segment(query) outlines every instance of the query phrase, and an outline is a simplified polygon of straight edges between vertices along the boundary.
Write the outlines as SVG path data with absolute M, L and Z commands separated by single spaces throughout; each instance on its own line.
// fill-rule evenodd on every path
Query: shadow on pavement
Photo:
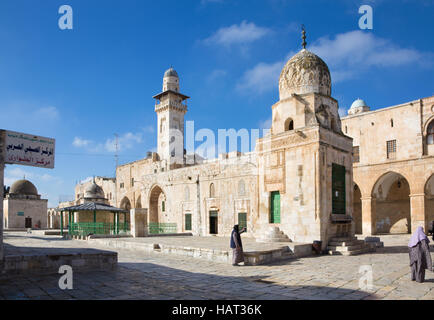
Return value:
M 90 300 L 98 299 L 133 300 L 146 300 L 150 299 L 165 300 L 169 299 L 182 300 L 214 300 L 218 299 L 243 300 L 292 300 L 296 299 L 321 300 L 358 299 L 366 298 L 376 299 L 375 295 L 365 291 L 348 289 L 317 286 L 295 286 L 278 284 L 266 276 L 223 276 L 197 272 L 191 272 L 151 263 L 119 263 L 115 270 L 103 271 L 74 272 L 73 280 L 74 290 L 59 290 L 58 282 L 61 275 L 54 274 L 8 277 L 0 277 L 0 298 L 5 299 L 67 299 Z M 236 273 L 238 268 L 229 266 Z

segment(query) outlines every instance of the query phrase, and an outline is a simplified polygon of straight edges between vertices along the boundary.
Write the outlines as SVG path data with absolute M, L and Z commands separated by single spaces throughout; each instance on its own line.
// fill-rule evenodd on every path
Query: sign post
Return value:
M 4 188 L 4 174 L 5 160 L 4 162 L 5 156 L 4 152 L 5 150 L 5 132 L 4 130 L 0 130 L 0 203 L 0 257 L 0 264 L 3 264 L 4 255 L 3 244 L 3 208 Z
M 4 130 L 0 130 L 0 213 L 0 262 L 3 262 L 4 257 L 3 238 L 3 210 L 4 188 L 4 170 L 5 164 L 15 164 L 38 167 L 45 168 L 54 168 L 55 150 L 55 139 L 43 137 L 11 131 Z

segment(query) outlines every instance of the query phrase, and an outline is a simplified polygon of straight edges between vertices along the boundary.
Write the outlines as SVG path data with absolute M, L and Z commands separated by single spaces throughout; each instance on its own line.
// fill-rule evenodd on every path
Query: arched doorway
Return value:
M 354 184 L 353 203 L 353 219 L 355 226 L 355 233 L 358 234 L 362 234 L 362 208 L 361 197 L 361 193 L 360 189 L 357 184 Z
M 166 201 L 165 196 L 163 191 L 160 186 L 155 186 L 152 190 L 150 194 L 149 213 L 149 222 L 152 223 L 157 223 L 162 222 L 163 215 L 166 213 Z
M 434 173 L 427 181 L 425 187 L 425 210 L 426 224 L 428 225 L 428 229 L 432 227 L 432 222 L 434 219 Z
M 120 207 L 121 208 L 129 211 L 131 208 L 131 203 L 129 199 L 127 198 L 129 197 L 124 197 L 121 202 Z
M 390 233 L 394 234 L 405 233 L 411 233 L 411 226 L 410 193 L 409 183 L 402 175 L 395 172 L 388 172 L 379 178 L 374 186 L 372 193 L 372 197 L 376 199 L 376 203 L 375 207 L 376 213 L 376 227 L 377 233 Z

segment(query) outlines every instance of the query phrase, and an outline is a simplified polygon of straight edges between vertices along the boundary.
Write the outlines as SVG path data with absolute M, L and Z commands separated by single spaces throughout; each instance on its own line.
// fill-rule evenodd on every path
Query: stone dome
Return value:
M 166 71 L 164 75 L 164 77 L 175 77 L 179 78 L 178 73 L 177 75 L 176 69 L 175 71 L 172 67 Z
M 330 96 L 331 94 L 331 78 L 329 69 L 326 63 L 319 57 L 313 53 L 305 49 L 302 49 L 287 62 L 281 73 L 279 81 L 279 86 L 280 100 L 286 99 L 293 94 L 299 94 L 318 93 Z
M 13 183 L 11 187 L 9 192 L 10 194 L 19 195 L 28 195 L 26 196 L 32 195 L 37 196 L 38 194 L 37 190 L 33 183 L 27 180 L 22 179 L 24 180 L 19 180 Z
M 363 100 L 359 98 L 355 100 L 352 104 L 350 109 L 355 109 L 355 108 L 367 106 L 366 102 Z
M 102 188 L 95 183 L 95 181 L 93 181 L 93 183 L 85 189 L 84 198 L 93 199 L 105 199 L 104 192 Z
M 367 105 L 365 101 L 359 98 L 352 103 L 352 104 L 349 110 L 348 109 L 348 114 L 351 115 L 364 112 L 370 111 L 370 107 L 368 106 Z

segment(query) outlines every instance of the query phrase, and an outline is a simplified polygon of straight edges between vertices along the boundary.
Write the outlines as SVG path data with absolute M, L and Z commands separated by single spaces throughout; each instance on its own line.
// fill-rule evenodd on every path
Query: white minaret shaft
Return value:
M 179 92 L 179 78 L 177 73 L 172 67 L 165 72 L 163 80 L 163 92 L 153 97 L 158 100 L 155 109 L 157 114 L 158 142 L 158 152 L 160 159 L 166 163 L 167 169 L 184 164 L 184 116 L 187 111 L 187 106 L 183 102 L 189 98 Z

